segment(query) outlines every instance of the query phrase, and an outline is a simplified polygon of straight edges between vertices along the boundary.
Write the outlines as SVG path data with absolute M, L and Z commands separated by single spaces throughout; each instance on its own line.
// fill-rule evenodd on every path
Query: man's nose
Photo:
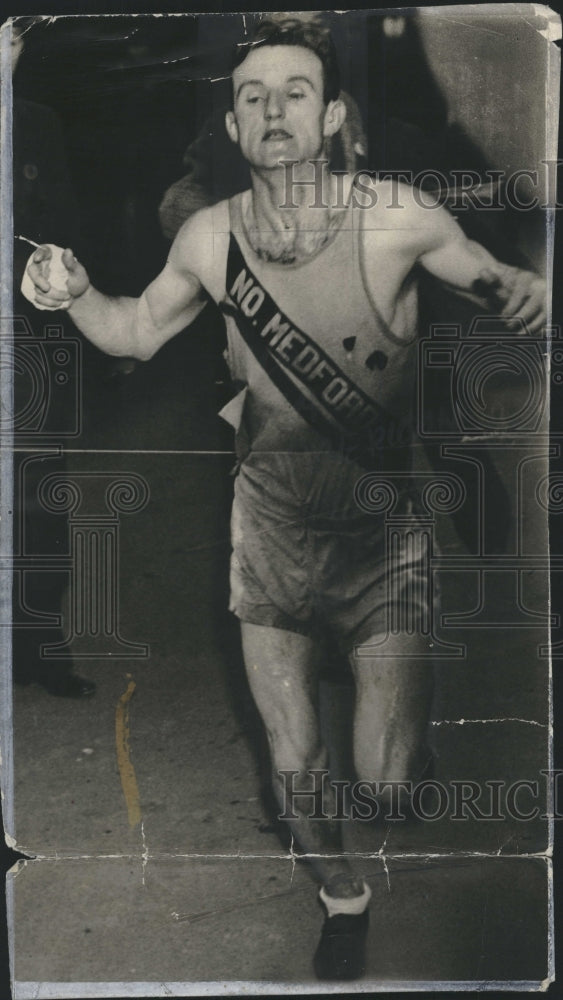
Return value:
M 265 106 L 264 112 L 266 120 L 270 121 L 273 119 L 282 117 L 284 113 L 284 103 L 282 97 L 274 91 L 268 95 Z

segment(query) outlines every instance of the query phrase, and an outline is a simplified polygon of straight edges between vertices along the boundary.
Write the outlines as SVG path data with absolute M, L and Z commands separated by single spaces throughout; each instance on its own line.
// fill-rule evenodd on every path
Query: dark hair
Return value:
M 321 61 L 323 72 L 323 99 L 325 104 L 338 98 L 340 93 L 340 76 L 335 47 L 329 30 L 314 19 L 307 20 L 292 16 L 285 17 L 279 15 L 265 17 L 259 23 L 251 40 L 237 45 L 231 67 L 231 73 L 239 66 L 255 48 L 266 46 L 298 46 L 311 50 Z

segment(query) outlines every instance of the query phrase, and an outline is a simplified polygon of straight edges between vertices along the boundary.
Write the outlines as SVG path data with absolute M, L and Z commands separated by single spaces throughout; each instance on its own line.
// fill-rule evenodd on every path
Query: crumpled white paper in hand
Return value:
M 64 249 L 54 244 L 42 244 L 51 249 L 51 258 L 42 262 L 41 267 L 42 272 L 53 288 L 59 291 L 68 292 L 68 272 L 62 260 Z M 25 298 L 33 304 L 36 309 L 54 311 L 61 308 L 61 306 L 46 306 L 35 301 L 35 288 L 27 270 L 36 251 L 34 251 L 30 256 L 27 262 L 21 285 L 21 291 Z

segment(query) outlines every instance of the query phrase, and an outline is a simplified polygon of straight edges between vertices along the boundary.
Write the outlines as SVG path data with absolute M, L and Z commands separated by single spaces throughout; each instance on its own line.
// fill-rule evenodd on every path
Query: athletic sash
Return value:
M 231 233 L 227 264 L 227 300 L 220 303 L 223 313 L 234 320 L 243 339 L 272 382 L 301 416 L 311 426 L 329 440 L 335 449 L 344 451 L 361 464 L 370 467 L 381 464 L 383 447 L 389 425 L 397 422 L 392 416 L 369 397 L 305 331 L 294 324 L 280 308 L 249 267 L 235 236 Z

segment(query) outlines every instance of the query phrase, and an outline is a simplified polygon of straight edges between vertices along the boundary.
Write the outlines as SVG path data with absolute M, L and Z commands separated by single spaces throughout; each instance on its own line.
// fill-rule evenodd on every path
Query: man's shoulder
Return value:
M 196 278 L 214 301 L 219 302 L 224 293 L 225 279 L 230 236 L 230 220 L 229 201 L 225 200 L 214 205 L 200 209 L 182 225 L 173 243 L 168 260 L 177 273 L 187 278 Z
M 395 176 L 381 176 L 376 172 L 364 171 L 355 175 L 351 193 L 353 207 L 366 216 L 384 216 L 391 227 L 402 226 L 408 221 L 419 218 L 440 207 L 439 192 L 421 191 L 417 188 Z
M 210 235 L 218 235 L 229 230 L 229 200 L 223 200 L 214 204 L 200 208 L 183 223 L 178 232 L 176 239 L 184 242 L 197 237 L 206 237 Z
M 397 178 L 371 176 L 355 186 L 356 193 L 355 212 L 358 221 L 357 226 L 364 235 L 367 248 L 371 245 L 379 249 L 383 241 L 410 254 L 414 251 L 419 254 L 451 234 L 454 223 L 449 212 L 444 207 L 440 192 L 424 191 Z
M 359 190 L 355 207 L 355 220 L 354 227 L 360 233 L 359 238 L 366 254 L 369 266 L 381 266 L 381 256 L 382 250 L 388 257 L 388 267 L 394 259 L 399 270 L 412 265 L 424 254 L 460 236 L 458 228 L 447 209 L 443 207 L 439 194 L 421 190 L 396 178 L 384 178 L 370 177 Z
M 204 284 L 210 268 L 216 269 L 221 259 L 221 252 L 223 244 L 227 245 L 230 230 L 229 223 L 229 201 L 225 200 L 213 205 L 202 208 L 193 214 L 180 228 L 174 240 L 170 254 L 170 258 L 179 269 L 187 271 L 199 277 Z

